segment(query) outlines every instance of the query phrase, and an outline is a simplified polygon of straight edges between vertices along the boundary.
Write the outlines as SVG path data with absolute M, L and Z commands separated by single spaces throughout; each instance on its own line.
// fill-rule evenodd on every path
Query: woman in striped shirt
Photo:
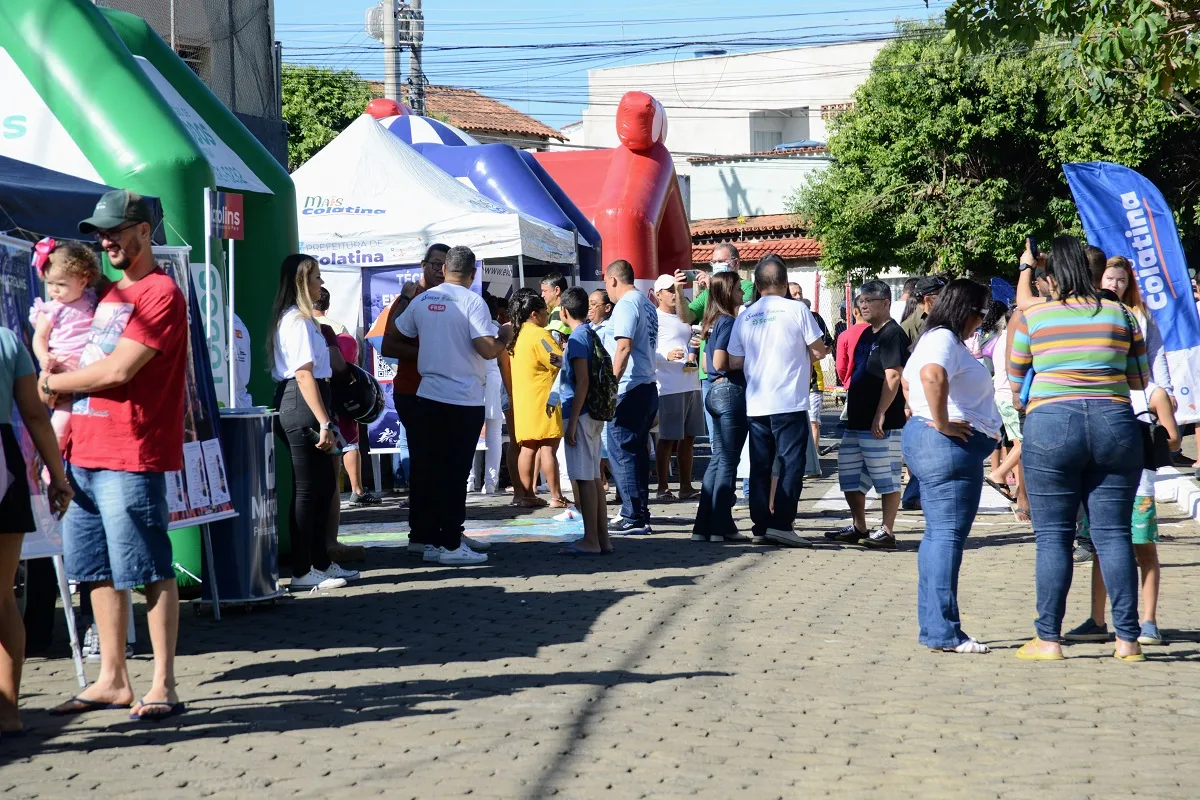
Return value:
M 1061 660 L 1061 629 L 1073 566 L 1071 551 L 1077 513 L 1082 502 L 1092 522 L 1092 538 L 1099 555 L 1117 633 L 1115 657 L 1126 661 L 1145 660 L 1138 643 L 1137 577 L 1131 537 L 1132 505 L 1143 463 L 1141 438 L 1130 404 L 1130 389 L 1141 390 L 1146 382 L 1146 346 L 1136 322 L 1131 326 L 1120 304 L 1102 297 L 1093 285 L 1081 243 L 1071 236 L 1056 237 L 1046 265 L 1054 290 L 1052 297 L 1029 308 L 1017 326 L 1010 349 L 1008 371 L 1014 395 L 1019 397 L 1028 371 L 1034 370 L 1024 431 L 1023 460 L 1037 545 L 1037 636 L 1018 651 L 1017 657 L 1030 660 Z

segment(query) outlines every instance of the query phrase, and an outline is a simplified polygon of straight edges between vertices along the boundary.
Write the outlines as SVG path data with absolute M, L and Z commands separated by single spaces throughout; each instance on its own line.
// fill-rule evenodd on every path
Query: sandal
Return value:
M 656 501 L 663 502 L 676 502 L 677 500 L 676 496 L 669 490 L 657 493 L 655 497 Z
M 548 503 L 549 507 L 561 509 L 570 508 L 571 506 L 570 502 L 564 497 L 556 497 L 551 499 Z
M 1011 494 L 1007 488 L 1007 487 L 989 478 L 985 478 L 984 483 L 1003 496 L 1010 503 L 1017 501 L 1015 495 Z
M 1026 507 L 1017 506 L 1014 510 L 1014 515 L 1017 521 L 1021 523 L 1031 523 L 1031 515 L 1030 510 Z
M 970 638 L 955 647 L 937 648 L 933 649 L 932 652 L 967 654 L 986 654 L 991 652 L 989 647 L 973 638 Z
M 686 492 L 681 491 L 678 496 L 678 500 L 682 502 L 697 498 L 701 495 L 701 491 L 697 490 Z
M 537 496 L 524 496 L 518 500 L 514 500 L 513 504 L 523 508 L 542 508 L 548 506 L 549 502 Z
M 1016 658 L 1024 660 L 1041 661 L 1062 660 L 1066 657 L 1060 652 L 1046 652 L 1041 650 L 1038 646 L 1042 641 L 1035 637 L 1016 651 Z

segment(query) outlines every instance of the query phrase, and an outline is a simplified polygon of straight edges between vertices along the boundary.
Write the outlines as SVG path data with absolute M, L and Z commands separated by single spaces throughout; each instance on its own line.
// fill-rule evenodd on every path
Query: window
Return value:
M 769 131 L 756 130 L 752 132 L 752 152 L 767 152 L 773 150 L 773 148 L 782 143 L 782 131 Z

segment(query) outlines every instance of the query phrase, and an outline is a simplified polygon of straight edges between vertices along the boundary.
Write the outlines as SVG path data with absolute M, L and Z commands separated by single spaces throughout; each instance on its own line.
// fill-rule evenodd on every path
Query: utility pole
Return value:
M 410 47 L 410 60 L 408 84 L 408 96 L 410 105 L 415 114 L 424 116 L 426 112 L 425 95 L 426 80 L 422 68 L 422 51 L 424 24 L 422 10 L 422 0 L 413 0 L 402 4 L 401 15 L 404 19 L 403 30 L 406 44 Z
M 397 12 L 397 0 L 383 0 L 382 29 L 385 61 L 384 68 L 384 94 L 386 98 L 399 102 L 401 98 L 400 83 L 400 47 L 399 22 Z

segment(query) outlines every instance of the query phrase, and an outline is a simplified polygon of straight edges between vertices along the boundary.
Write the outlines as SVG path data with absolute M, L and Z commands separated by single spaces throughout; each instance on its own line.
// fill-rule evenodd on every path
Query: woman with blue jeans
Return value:
M 918 614 L 920 643 L 934 651 L 980 654 L 990 652 L 987 646 L 962 632 L 956 591 L 964 544 L 976 516 L 980 500 L 985 460 L 995 447 L 1002 423 L 995 401 L 991 374 L 971 353 L 964 342 L 979 328 L 986 312 L 988 288 L 965 278 L 951 281 L 939 295 L 904 370 L 901 383 L 912 414 L 901 434 L 904 459 L 919 482 L 926 527 L 918 553 Z
M 691 539 L 695 541 L 747 541 L 748 537 L 738 532 L 732 516 L 738 461 L 748 434 L 744 377 L 742 372 L 729 369 L 728 346 L 738 308 L 742 305 L 743 294 L 737 273 L 728 272 L 715 274 L 710 280 L 708 301 L 703 318 L 701 336 L 706 343 L 705 408 L 712 417 L 711 444 L 711 457 L 702 482 L 700 503 Z
M 1091 532 L 1108 592 L 1117 639 L 1114 656 L 1123 661 L 1142 661 L 1137 605 L 1138 585 L 1131 530 L 1134 499 L 1143 465 L 1142 441 L 1130 404 L 1130 390 L 1143 391 L 1147 372 L 1146 346 L 1139 326 L 1130 323 L 1120 303 L 1102 297 L 1093 284 L 1081 244 L 1071 236 L 1058 236 L 1044 265 L 1052 286 L 1052 297 L 1027 309 L 1015 330 L 1009 355 L 1008 375 L 1016 396 L 1029 370 L 1034 370 L 1023 434 L 1023 460 L 1037 544 L 1037 636 L 1017 651 L 1018 658 L 1029 660 L 1062 660 L 1061 628 L 1073 572 L 1072 548 L 1078 509 L 1082 503 L 1092 523 Z

